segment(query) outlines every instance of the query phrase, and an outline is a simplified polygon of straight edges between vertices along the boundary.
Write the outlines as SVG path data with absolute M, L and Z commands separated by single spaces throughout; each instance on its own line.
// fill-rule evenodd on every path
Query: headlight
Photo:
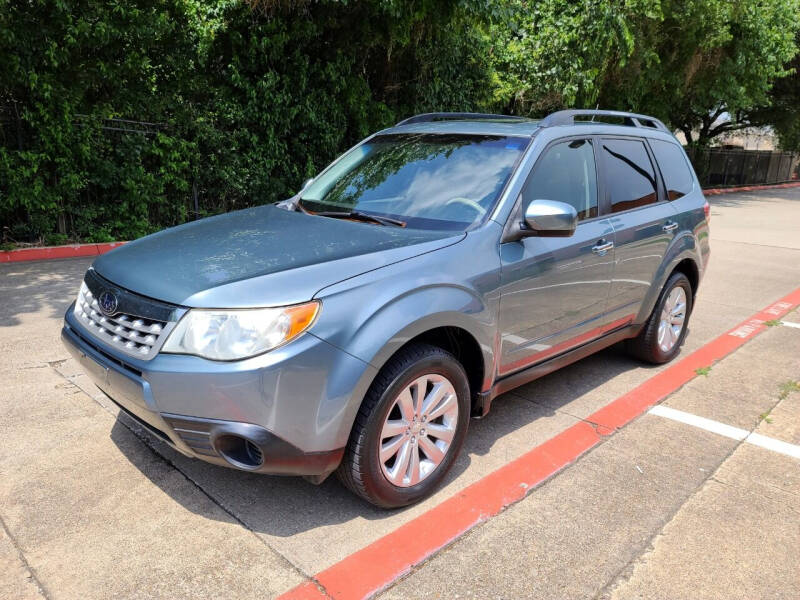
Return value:
M 161 351 L 167 353 L 190 354 L 214 360 L 238 360 L 264 353 L 298 336 L 312 324 L 319 310 L 320 304 L 316 301 L 305 304 L 279 308 L 224 310 L 191 309 L 183 317 L 170 334 Z

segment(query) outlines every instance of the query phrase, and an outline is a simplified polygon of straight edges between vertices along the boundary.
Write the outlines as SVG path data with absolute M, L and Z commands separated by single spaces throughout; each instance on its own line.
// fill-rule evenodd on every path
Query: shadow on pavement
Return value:
M 11 327 L 19 325 L 23 314 L 39 313 L 46 318 L 61 318 L 70 304 L 74 300 L 84 274 L 94 257 L 84 259 L 54 260 L 6 264 L 0 265 L 0 327 Z
M 375 508 L 351 494 L 332 475 L 321 485 L 315 486 L 298 477 L 283 477 L 259 475 L 216 466 L 185 457 L 149 434 L 125 416 L 121 416 L 126 424 L 117 419 L 110 436 L 123 454 L 147 476 L 148 452 L 143 447 L 121 442 L 134 430 L 155 451 L 181 471 L 218 504 L 255 532 L 278 537 L 289 537 L 317 528 L 359 519 L 382 520 L 408 509 L 387 511 Z M 464 448 L 444 482 L 445 487 L 471 467 L 472 456 L 483 456 L 490 452 L 498 440 L 539 419 L 554 415 L 558 410 L 610 380 L 643 365 L 627 356 L 622 345 L 617 345 L 502 396 L 496 399 L 487 419 L 472 420 Z M 165 486 L 163 480 L 152 480 L 167 494 L 190 510 L 197 512 L 199 506 L 185 504 L 186 497 Z M 597 398 L 598 408 L 614 399 Z M 459 486 L 447 492 L 446 498 L 458 490 Z

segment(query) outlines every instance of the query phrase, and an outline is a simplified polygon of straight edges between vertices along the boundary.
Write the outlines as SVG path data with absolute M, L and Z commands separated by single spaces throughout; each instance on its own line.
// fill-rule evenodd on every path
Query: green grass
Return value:
M 695 372 L 697 375 L 708 376 L 712 369 L 711 365 L 706 367 L 701 367 L 696 369 Z
M 764 324 L 769 327 L 779 326 L 783 324 L 780 320 L 773 319 L 765 322 Z
M 770 416 L 769 412 L 765 412 L 758 416 L 760 421 L 764 421 L 770 425 L 773 421 L 772 417 Z
M 3 242 L 5 243 L 0 243 L 0 251 L 9 251 L 13 250 L 17 247 L 14 243 L 8 242 Z
M 783 400 L 788 397 L 791 393 L 795 392 L 800 391 L 800 382 L 789 380 L 779 386 L 779 399 Z

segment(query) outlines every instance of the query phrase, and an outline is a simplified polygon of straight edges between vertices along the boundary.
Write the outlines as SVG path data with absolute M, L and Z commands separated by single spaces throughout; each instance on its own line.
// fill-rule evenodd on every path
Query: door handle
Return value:
M 592 252 L 598 255 L 602 256 L 606 254 L 610 250 L 614 248 L 614 243 L 609 241 L 600 240 L 596 245 L 592 247 Z
M 668 222 L 661 228 L 665 232 L 671 232 L 675 230 L 679 227 L 679 224 L 675 222 L 670 221 L 666 221 Z

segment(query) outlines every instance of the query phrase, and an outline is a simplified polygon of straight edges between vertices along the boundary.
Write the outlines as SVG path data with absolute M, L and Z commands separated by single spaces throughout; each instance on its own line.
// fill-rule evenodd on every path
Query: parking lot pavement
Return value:
M 61 316 L 73 298 L 89 259 L 0 265 L 0 376 L 5 383 L 0 404 L 0 597 L 103 597 L 276 596 L 405 525 L 664 370 L 631 361 L 617 346 L 496 399 L 488 419 L 472 422 L 465 449 L 442 489 L 433 498 L 406 510 L 386 512 L 372 508 L 345 492 L 332 477 L 318 488 L 300 479 L 257 476 L 207 465 L 179 455 L 123 419 L 79 371 L 58 340 Z M 798 588 L 800 529 L 796 506 L 798 459 L 653 413 L 636 420 L 508 509 L 472 530 L 385 591 L 385 597 L 592 597 L 736 597 L 778 597 Z M 712 258 L 693 314 L 684 356 L 800 286 L 800 189 L 725 195 L 712 199 Z M 800 395 L 786 386 L 800 378 L 800 328 L 772 326 L 666 400 L 665 406 L 796 445 Z M 687 576 L 676 586 L 675 569 Z M 759 552 L 772 562 L 759 564 Z
M 416 598 L 592 598 L 603 595 L 618 598 L 796 598 L 800 583 L 800 456 L 792 457 L 650 413 L 629 425 L 582 459 L 501 514 L 471 532 L 382 595 L 387 599 Z M 800 404 L 800 392 L 783 394 L 786 382 L 800 380 L 800 330 L 777 326 L 766 331 L 669 397 L 662 405 L 799 445 L 800 439 L 788 431 Z

